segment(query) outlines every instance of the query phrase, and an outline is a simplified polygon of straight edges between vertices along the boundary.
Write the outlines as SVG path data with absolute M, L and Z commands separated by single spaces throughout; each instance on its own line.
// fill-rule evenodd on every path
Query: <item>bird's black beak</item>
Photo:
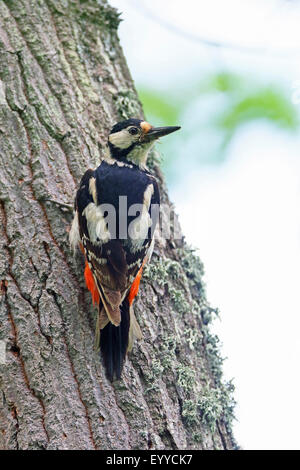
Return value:
M 178 126 L 169 126 L 165 127 L 154 127 L 149 130 L 145 135 L 144 133 L 143 140 L 146 141 L 152 141 L 176 131 L 180 129 L 182 127 Z

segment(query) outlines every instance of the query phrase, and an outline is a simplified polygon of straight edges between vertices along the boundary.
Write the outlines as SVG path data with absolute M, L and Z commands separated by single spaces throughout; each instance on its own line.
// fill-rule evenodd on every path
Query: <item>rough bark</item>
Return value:
M 208 324 L 213 313 L 206 300 L 202 280 L 202 265 L 180 238 L 157 243 L 151 267 L 147 271 L 134 309 L 144 335 L 143 340 L 137 343 L 126 362 L 122 379 L 111 384 L 107 381 L 98 355 L 93 348 L 95 312 L 83 282 L 83 262 L 80 253 L 74 258 L 68 246 L 68 230 L 72 216 L 69 210 L 59 203 L 72 204 L 79 180 L 87 168 L 96 166 L 103 154 L 108 130 L 115 121 L 131 116 L 142 116 L 142 111 L 117 38 L 118 15 L 105 1 L 85 0 L 6 0 L 0 2 L 0 239 L 0 340 L 6 342 L 6 360 L 0 364 L 0 449 L 221 449 L 234 447 L 230 426 L 232 404 L 228 387 L 221 382 L 221 361 L 215 339 L 209 332 Z M 160 179 L 163 202 L 170 204 L 154 155 L 151 166 Z

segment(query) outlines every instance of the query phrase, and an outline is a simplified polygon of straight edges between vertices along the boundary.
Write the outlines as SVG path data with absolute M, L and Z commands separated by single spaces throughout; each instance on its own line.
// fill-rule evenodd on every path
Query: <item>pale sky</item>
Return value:
M 220 167 L 201 167 L 188 174 L 171 192 L 187 240 L 199 248 L 199 254 L 205 265 L 208 300 L 220 308 L 221 322 L 215 322 L 215 329 L 223 344 L 223 354 L 228 357 L 224 365 L 226 377 L 235 379 L 238 421 L 234 424 L 234 434 L 239 444 L 246 449 L 300 449 L 298 422 L 300 418 L 300 385 L 299 370 L 300 348 L 300 304 L 299 289 L 300 267 L 300 137 L 293 137 L 269 125 L 256 122 L 242 129 L 230 146 L 229 157 Z M 209 0 L 164 0 L 110 0 L 110 4 L 124 12 L 119 34 L 133 78 L 138 82 L 153 87 L 165 88 L 176 83 L 193 81 L 195 73 L 206 73 L 221 65 L 264 81 L 277 81 L 293 92 L 293 87 L 300 79 L 300 27 L 300 6 L 297 2 L 262 0 Z M 260 47 L 265 51 L 261 54 L 250 54 L 228 49 L 214 49 L 167 29 L 171 24 L 187 34 L 255 49 Z M 195 219 L 195 201 L 199 217 Z

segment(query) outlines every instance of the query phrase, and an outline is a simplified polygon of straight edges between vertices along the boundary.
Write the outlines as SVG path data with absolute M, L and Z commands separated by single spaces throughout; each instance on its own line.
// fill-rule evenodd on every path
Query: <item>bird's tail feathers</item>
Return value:
M 115 326 L 110 322 L 106 324 L 100 333 L 100 349 L 108 379 L 112 381 L 115 378 L 120 379 L 124 361 L 128 347 L 130 326 L 130 308 L 128 298 L 126 298 L 122 303 L 120 307 L 121 317 L 121 321 L 119 326 Z

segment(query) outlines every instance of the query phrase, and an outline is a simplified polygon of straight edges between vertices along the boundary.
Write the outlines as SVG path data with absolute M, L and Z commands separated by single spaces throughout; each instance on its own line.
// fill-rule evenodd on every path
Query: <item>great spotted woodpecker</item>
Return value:
M 120 378 L 126 353 L 131 350 L 134 338 L 141 338 L 141 332 L 132 308 L 133 301 L 138 292 L 143 267 L 151 256 L 154 242 L 153 233 L 158 220 L 160 199 L 159 190 L 156 179 L 147 169 L 146 164 L 148 152 L 157 139 L 179 129 L 181 127 L 153 127 L 146 121 L 135 119 L 130 119 L 115 124 L 108 137 L 108 153 L 97 168 L 87 170 L 82 178 L 75 200 L 75 213 L 70 232 L 70 243 L 73 249 L 79 245 L 85 257 L 85 270 L 84 275 L 87 287 L 91 293 L 93 302 L 98 305 L 98 316 L 95 339 L 95 348 L 100 348 L 108 379 Z

